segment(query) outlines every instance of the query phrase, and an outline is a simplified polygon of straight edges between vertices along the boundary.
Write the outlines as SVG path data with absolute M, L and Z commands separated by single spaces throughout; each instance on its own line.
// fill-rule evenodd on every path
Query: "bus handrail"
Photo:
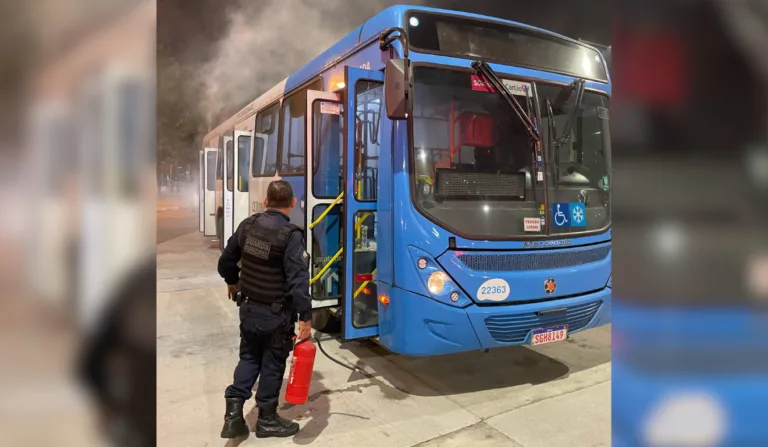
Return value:
M 344 193 L 345 192 L 342 192 L 319 217 L 313 222 L 309 225 L 309 228 L 312 229 L 332 210 L 334 206 L 340 202 L 343 197 Z
M 361 285 L 355 292 L 353 296 L 353 299 L 357 297 L 367 286 L 373 280 L 365 280 Z M 377 272 L 377 268 L 373 270 L 372 275 L 373 276 L 375 276 Z
M 312 285 L 320 279 L 330 267 L 338 258 L 343 252 L 343 246 L 337 252 L 329 261 L 320 271 L 317 275 L 310 280 L 310 285 Z M 370 213 L 366 213 L 362 219 L 355 225 L 355 233 L 359 230 L 365 220 Z M 337 196 L 337 202 L 343 195 L 343 191 L 338 198 Z M 321 217 L 314 223 L 316 223 L 325 216 L 321 214 Z M 334 205 L 332 204 L 329 209 Z
M 317 275 L 310 280 L 310 285 L 314 284 L 318 280 L 319 280 L 330 267 L 338 258 L 342 253 L 343 251 L 343 246 L 320 271 Z

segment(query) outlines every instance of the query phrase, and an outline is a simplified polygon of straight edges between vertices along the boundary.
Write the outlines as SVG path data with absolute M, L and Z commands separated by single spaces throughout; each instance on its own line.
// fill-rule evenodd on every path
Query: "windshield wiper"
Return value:
M 556 124 L 554 120 L 555 116 L 549 99 L 546 100 L 546 109 L 548 117 L 548 132 L 547 145 L 551 152 L 551 155 L 554 162 L 554 177 L 553 182 L 556 190 L 559 190 L 560 176 L 560 153 L 559 148 L 568 143 L 571 137 L 571 130 L 573 126 L 582 102 L 585 88 L 585 82 L 582 78 L 573 81 L 570 85 L 566 87 L 556 100 L 560 104 L 565 102 L 570 97 L 570 92 L 576 87 L 576 96 L 574 105 L 566 123 L 563 133 L 559 138 L 556 134 Z M 565 92 L 569 93 L 567 96 L 562 97 Z
M 585 89 L 585 81 L 582 79 L 576 79 L 567 88 L 568 90 L 576 88 L 576 96 L 573 108 L 569 115 L 568 120 L 561 136 L 555 140 L 555 149 L 558 149 L 569 141 L 571 137 L 571 130 L 573 126 L 582 102 Z M 551 109 L 549 111 L 551 120 L 555 119 Z M 559 154 L 559 150 L 555 153 Z
M 556 127 L 554 121 L 554 115 L 552 106 L 550 101 L 547 97 L 546 102 L 546 110 L 548 118 L 547 121 L 547 150 L 550 154 L 554 163 L 554 179 L 555 188 L 557 189 L 559 185 L 559 179 L 560 175 L 559 166 L 559 146 L 555 145 L 556 137 Z
M 530 117 L 517 100 L 510 92 L 487 63 L 482 61 L 473 61 L 471 66 L 478 74 L 487 79 L 495 90 L 504 100 L 523 124 L 530 138 L 534 141 L 540 141 L 540 134 Z

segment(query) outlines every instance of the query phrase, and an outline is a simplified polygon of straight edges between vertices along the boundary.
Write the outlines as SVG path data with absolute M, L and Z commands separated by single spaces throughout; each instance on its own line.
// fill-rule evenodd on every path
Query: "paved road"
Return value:
M 178 200 L 168 199 L 158 201 L 157 216 L 157 243 L 159 244 L 189 233 L 198 232 L 199 228 L 198 212 L 195 208 L 191 210 L 183 206 L 179 206 Z
M 566 342 L 533 348 L 519 347 L 430 358 L 405 358 L 387 353 L 375 344 L 363 343 L 340 344 L 339 340 L 325 335 L 323 345 L 328 353 L 345 363 L 362 367 L 367 375 L 344 369 L 318 353 L 309 404 L 293 407 L 282 405 L 283 414 L 300 422 L 303 430 L 292 439 L 225 441 L 218 437 L 223 415 L 223 391 L 230 381 L 237 358 L 238 333 L 237 308 L 226 299 L 226 289 L 214 271 L 218 253 L 204 237 L 194 232 L 158 245 L 158 441 L 163 446 L 257 445 L 262 446 L 313 445 L 335 447 L 345 446 L 430 447 L 472 446 L 491 447 L 585 447 L 610 445 L 610 326 L 575 334 Z M 257 414 L 252 401 L 246 406 L 248 424 L 254 425 Z

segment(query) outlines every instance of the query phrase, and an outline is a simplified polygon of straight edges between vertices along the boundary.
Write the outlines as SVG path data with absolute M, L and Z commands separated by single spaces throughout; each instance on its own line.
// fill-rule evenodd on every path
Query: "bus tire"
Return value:
M 340 320 L 334 316 L 329 308 L 312 309 L 312 321 L 311 319 L 312 328 L 317 331 L 329 334 L 340 333 Z

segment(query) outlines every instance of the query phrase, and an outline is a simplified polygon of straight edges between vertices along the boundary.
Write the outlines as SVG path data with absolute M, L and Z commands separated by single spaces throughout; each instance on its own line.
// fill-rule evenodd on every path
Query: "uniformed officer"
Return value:
M 258 377 L 259 381 L 256 397 L 259 412 L 255 431 L 257 437 L 288 437 L 298 433 L 299 425 L 278 416 L 276 411 L 287 359 L 293 347 L 294 323 L 298 315 L 299 329 L 296 342 L 308 339 L 311 333 L 311 298 L 309 294 L 309 257 L 305 249 L 303 236 L 299 227 L 289 222 L 288 214 L 296 203 L 291 186 L 286 181 L 278 180 L 269 184 L 264 205 L 266 212 L 245 219 L 227 243 L 218 265 L 218 271 L 227 284 L 230 299 L 235 299 L 239 287 L 243 300 L 240 306 L 240 360 L 234 372 L 234 382 L 225 390 L 226 408 L 224 426 L 220 435 L 224 438 L 237 438 L 249 434 L 243 415 L 244 402 L 252 397 L 252 389 Z

